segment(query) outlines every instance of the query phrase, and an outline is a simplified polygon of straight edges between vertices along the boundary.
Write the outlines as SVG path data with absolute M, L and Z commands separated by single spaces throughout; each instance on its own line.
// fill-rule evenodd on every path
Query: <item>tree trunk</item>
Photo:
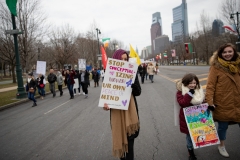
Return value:
M 4 77 L 6 77 L 6 66 L 5 61 L 3 65 Z

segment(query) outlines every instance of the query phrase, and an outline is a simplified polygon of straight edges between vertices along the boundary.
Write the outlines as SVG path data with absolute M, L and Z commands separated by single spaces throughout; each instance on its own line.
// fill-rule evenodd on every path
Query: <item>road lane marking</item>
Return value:
M 209 79 L 207 78 L 201 78 L 203 79 L 199 79 L 199 81 L 203 81 Z
M 56 107 L 51 110 L 50 110 L 47 112 L 43 114 L 47 114 L 60 107 L 69 102 L 71 100 L 68 100 L 68 101 Z
M 172 79 L 168 77 L 161 74 L 157 74 L 160 76 L 174 83 L 175 83 L 174 79 Z
M 206 89 L 206 85 L 204 85 L 203 84 L 202 89 Z

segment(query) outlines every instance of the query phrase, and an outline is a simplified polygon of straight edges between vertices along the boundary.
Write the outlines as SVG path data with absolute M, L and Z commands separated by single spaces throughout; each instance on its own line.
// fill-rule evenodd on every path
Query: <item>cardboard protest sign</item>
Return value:
M 37 74 L 41 74 L 45 75 L 46 73 L 46 61 L 37 61 L 37 67 L 36 72 Z
M 79 70 L 85 70 L 86 68 L 86 59 L 78 59 Z
M 107 62 L 106 70 L 105 71 L 104 80 L 102 84 L 102 86 L 99 103 L 98 107 L 103 107 L 105 102 L 111 108 L 119 109 L 124 110 L 128 110 L 129 103 L 132 90 L 131 85 L 132 84 L 134 83 L 137 71 L 138 66 L 137 63 L 132 63 L 125 61 L 118 60 L 110 58 L 109 58 Z
M 78 78 L 74 79 L 75 82 L 73 88 L 79 88 L 79 82 Z
M 189 107 L 183 109 L 185 117 L 187 124 L 194 148 L 194 149 L 203 147 L 208 146 L 215 145 L 220 143 L 215 125 L 212 117 L 212 113 L 208 110 L 207 111 L 208 105 L 209 104 L 205 103 L 203 104 L 197 105 Z

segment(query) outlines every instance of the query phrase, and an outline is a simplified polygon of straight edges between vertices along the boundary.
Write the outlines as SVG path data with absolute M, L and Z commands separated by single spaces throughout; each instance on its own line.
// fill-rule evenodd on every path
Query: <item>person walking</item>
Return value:
M 100 75 L 98 73 L 97 69 L 94 69 L 92 72 L 92 74 L 94 82 L 94 87 L 98 87 L 99 85 L 99 79 Z
M 213 119 L 218 122 L 218 129 L 217 129 L 220 141 L 220 145 L 218 146 L 218 150 L 220 154 L 224 157 L 230 157 L 225 147 L 225 142 L 227 133 L 228 125 L 230 124 L 234 124 L 238 123 L 240 127 L 240 56 L 237 52 L 234 45 L 230 43 L 226 43 L 219 47 L 219 48 L 213 55 L 210 59 L 210 66 L 207 84 L 206 89 L 206 100 L 210 108 L 212 108 L 213 114 Z
M 154 70 L 155 68 L 152 63 L 149 63 L 149 64 L 147 68 L 147 72 L 149 76 L 149 78 L 153 84 L 154 80 L 153 82 Z
M 89 75 L 90 75 L 88 71 L 86 70 L 81 70 L 80 73 L 80 78 L 82 89 L 85 95 L 85 98 L 88 98 L 88 87 L 90 83 L 89 79 Z
M 73 86 L 75 82 L 74 80 L 75 72 L 76 71 L 72 70 L 67 69 L 65 76 L 65 80 L 64 81 L 66 86 L 67 84 L 68 91 L 69 89 L 70 99 L 74 99 Z
M 75 74 L 76 73 L 74 77 L 74 79 L 77 79 L 78 81 L 78 86 L 80 87 L 76 88 L 78 89 L 78 94 L 80 95 L 81 82 L 79 70 L 75 70 Z M 74 95 L 76 95 L 76 89 L 75 87 L 74 90 Z
M 122 160 L 134 160 L 134 139 L 138 137 L 140 127 L 138 111 L 138 107 L 136 99 L 136 96 L 139 96 L 141 93 L 141 87 L 138 80 L 138 76 L 137 75 L 134 82 L 131 86 L 132 90 L 132 93 L 130 99 L 128 110 L 110 109 L 109 107 L 105 102 L 103 109 L 107 111 L 110 110 L 110 119 L 112 132 L 113 152 L 113 156 L 114 156 L 121 159 Z M 125 50 L 119 49 L 114 52 L 113 59 L 124 60 L 122 61 L 127 61 L 129 60 L 129 56 Z
M 41 97 L 42 100 L 45 95 L 45 91 L 44 87 L 45 89 L 44 79 L 45 77 L 41 74 L 39 74 L 37 80 L 37 84 L 38 92 Z
M 200 85 L 198 77 L 194 74 L 188 73 L 190 74 L 186 74 L 181 80 L 176 83 L 177 92 L 176 95 L 176 99 L 178 103 L 180 106 L 179 117 L 180 131 L 185 134 L 186 134 L 187 147 L 189 154 L 189 160 L 195 160 L 197 159 L 194 153 L 194 150 L 192 142 L 184 115 L 183 108 L 188 107 L 195 105 L 197 105 L 203 103 L 205 97 L 204 94 L 202 87 Z
M 57 73 L 57 79 L 58 89 L 60 93 L 60 98 L 63 94 L 62 86 L 63 84 L 63 77 L 61 72 L 59 70 Z
M 143 62 L 138 68 L 139 73 L 141 78 L 141 82 L 143 85 L 145 77 L 147 71 L 146 66 Z
M 47 78 L 49 83 L 50 90 L 53 95 L 54 98 L 56 96 L 55 89 L 55 83 L 57 79 L 56 75 L 54 74 L 54 70 L 52 69 L 50 69 L 50 72 Z
M 30 73 L 28 73 L 27 85 L 28 99 L 32 100 L 33 102 L 32 108 L 33 107 L 37 106 L 36 99 L 35 100 L 35 95 L 37 84 L 36 80 L 35 80 L 32 72 Z

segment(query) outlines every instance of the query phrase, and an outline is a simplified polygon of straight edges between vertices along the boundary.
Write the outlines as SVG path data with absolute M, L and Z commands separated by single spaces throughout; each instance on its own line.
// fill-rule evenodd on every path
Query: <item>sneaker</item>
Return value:
M 81 95 L 81 93 L 78 94 Z
M 76 96 L 76 94 L 73 95 Z
M 32 106 L 33 107 L 37 106 L 36 102 L 35 104 L 34 102 Z
M 224 157 L 229 157 L 229 155 L 226 150 L 225 147 L 226 146 L 220 146 L 219 144 L 218 149 L 220 154 Z
M 84 95 L 85 95 L 84 91 L 83 94 Z

